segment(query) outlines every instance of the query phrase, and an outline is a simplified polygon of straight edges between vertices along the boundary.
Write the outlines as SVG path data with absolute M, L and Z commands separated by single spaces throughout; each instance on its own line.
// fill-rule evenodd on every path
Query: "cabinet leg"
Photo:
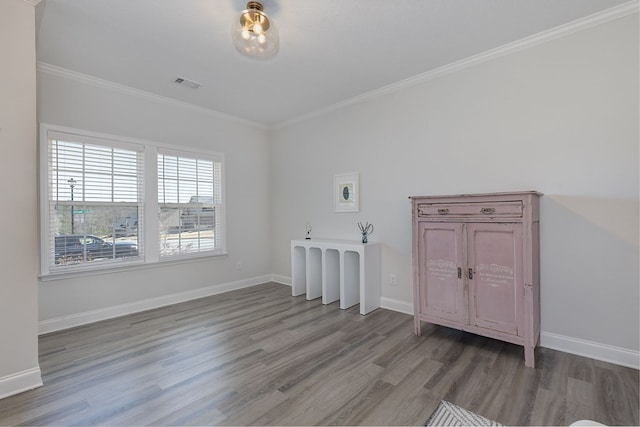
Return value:
M 416 316 L 414 319 L 414 331 L 416 336 L 421 336 L 421 322 Z
M 526 367 L 535 368 L 535 347 L 524 346 L 525 356 L 525 365 Z

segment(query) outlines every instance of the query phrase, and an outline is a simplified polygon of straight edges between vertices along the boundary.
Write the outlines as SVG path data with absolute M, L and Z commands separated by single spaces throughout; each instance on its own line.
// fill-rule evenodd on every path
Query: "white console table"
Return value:
M 291 241 L 292 295 L 296 296 L 306 294 L 306 299 L 310 300 L 322 297 L 322 303 L 327 304 L 340 300 L 340 308 L 345 309 L 360 303 L 360 314 L 364 315 L 380 307 L 380 243 L 368 243 L 364 244 L 358 241 L 325 239 L 300 239 Z

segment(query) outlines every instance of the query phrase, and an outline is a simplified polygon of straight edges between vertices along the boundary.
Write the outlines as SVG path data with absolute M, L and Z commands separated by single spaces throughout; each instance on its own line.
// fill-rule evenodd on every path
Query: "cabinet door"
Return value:
M 418 258 L 420 263 L 419 268 L 419 285 L 418 289 L 419 307 L 421 313 L 445 319 L 461 322 L 465 322 L 466 318 L 465 314 L 466 310 L 463 295 L 463 277 L 462 272 L 463 262 L 463 224 L 431 223 L 421 222 L 419 226 Z
M 466 273 L 469 278 L 469 323 L 481 327 L 514 335 L 521 335 L 523 331 L 523 305 L 522 228 L 522 224 L 467 224 L 467 246 L 468 269 Z

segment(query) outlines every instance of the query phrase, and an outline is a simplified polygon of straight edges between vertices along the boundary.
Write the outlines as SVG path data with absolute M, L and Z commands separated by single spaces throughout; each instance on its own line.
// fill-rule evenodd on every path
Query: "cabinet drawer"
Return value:
M 507 201 L 509 202 L 457 203 L 422 203 L 418 204 L 418 216 L 434 218 L 437 217 L 479 217 L 483 218 L 504 217 L 522 217 L 523 211 L 523 203 L 520 201 Z

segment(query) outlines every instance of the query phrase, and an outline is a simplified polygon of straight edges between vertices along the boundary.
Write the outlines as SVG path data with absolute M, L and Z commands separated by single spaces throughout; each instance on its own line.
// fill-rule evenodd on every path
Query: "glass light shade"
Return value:
M 248 2 L 247 9 L 242 11 L 240 17 L 235 19 L 232 26 L 232 40 L 235 47 L 240 53 L 254 58 L 263 59 L 267 59 L 272 57 L 277 53 L 279 46 L 279 39 L 277 30 L 273 22 L 262 10 L 262 5 L 257 2 Z

